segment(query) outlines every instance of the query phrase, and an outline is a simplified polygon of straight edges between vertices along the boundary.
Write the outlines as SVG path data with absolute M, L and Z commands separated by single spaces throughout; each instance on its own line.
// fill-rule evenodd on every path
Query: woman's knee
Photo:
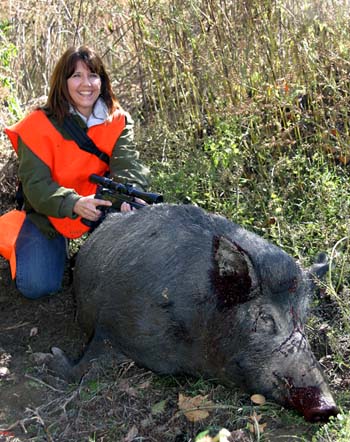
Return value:
M 61 235 L 51 240 L 45 237 L 30 220 L 26 219 L 16 243 L 16 259 L 17 263 L 16 282 L 17 289 L 27 298 L 34 299 L 56 293 L 61 289 L 66 260 L 66 240 Z
M 25 297 L 29 299 L 36 299 L 55 294 L 61 290 L 62 286 L 61 281 L 55 281 L 49 280 L 40 282 L 38 279 L 22 281 L 17 275 L 16 282 L 16 286 L 19 292 Z

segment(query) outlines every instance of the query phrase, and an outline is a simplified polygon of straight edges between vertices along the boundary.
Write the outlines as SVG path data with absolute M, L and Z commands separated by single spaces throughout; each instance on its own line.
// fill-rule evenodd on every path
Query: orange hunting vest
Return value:
M 43 111 L 36 110 L 19 122 L 5 130 L 16 152 L 18 148 L 18 136 L 22 139 L 25 145 L 29 148 L 50 168 L 53 180 L 61 186 L 74 189 L 79 195 L 86 196 L 96 193 L 96 184 L 89 182 L 89 177 L 92 173 L 102 175 L 108 170 L 108 165 L 96 156 L 81 149 L 75 141 L 65 139 L 49 120 Z M 114 112 L 112 122 L 106 122 L 89 128 L 87 134 L 94 142 L 98 148 L 109 156 L 111 156 L 113 149 L 125 126 L 125 114 L 121 109 Z M 49 216 L 50 221 L 58 232 L 68 238 L 77 238 L 90 229 L 81 222 L 81 217 L 75 219 L 67 218 L 57 218 Z
M 22 226 L 25 219 L 25 211 L 13 209 L 0 217 L 0 254 L 9 261 L 10 265 L 12 279 L 15 279 L 16 271 L 16 258 L 15 247 L 17 238 Z

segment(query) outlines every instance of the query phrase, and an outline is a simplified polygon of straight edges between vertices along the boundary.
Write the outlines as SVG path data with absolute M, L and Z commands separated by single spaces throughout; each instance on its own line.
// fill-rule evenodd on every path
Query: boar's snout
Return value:
M 301 387 L 299 388 L 292 388 L 289 393 L 291 394 L 287 400 L 288 405 L 296 409 L 303 414 L 305 420 L 312 422 L 327 422 L 331 416 L 336 416 L 338 412 L 338 409 L 332 397 L 325 397 L 319 388 L 315 387 Z
M 304 416 L 307 421 L 314 422 L 328 422 L 329 418 L 332 416 L 336 416 L 339 412 L 338 408 L 334 405 L 323 405 L 319 407 L 309 410 L 307 410 Z

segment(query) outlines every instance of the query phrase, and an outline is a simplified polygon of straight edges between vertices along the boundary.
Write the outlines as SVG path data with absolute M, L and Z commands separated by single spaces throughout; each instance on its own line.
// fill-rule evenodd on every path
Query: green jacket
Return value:
M 47 217 L 48 215 L 61 218 L 66 217 L 74 218 L 78 215 L 73 213 L 73 208 L 76 202 L 80 197 L 73 189 L 62 187 L 52 179 L 49 167 L 43 162 L 25 145 L 19 137 L 18 146 L 18 158 L 19 162 L 18 175 L 23 187 L 24 201 L 24 208 L 32 222 L 49 238 L 53 238 L 58 234 Z M 126 119 L 126 125 L 121 135 L 115 144 L 110 161 L 111 178 L 123 183 L 128 182 L 144 190 L 148 184 L 149 170 L 139 160 L 139 153 L 135 148 L 132 118 L 127 114 Z M 60 133 L 67 139 L 72 139 L 53 118 L 49 118 L 51 122 Z M 73 116 L 82 128 L 87 129 L 86 123 L 77 115 Z

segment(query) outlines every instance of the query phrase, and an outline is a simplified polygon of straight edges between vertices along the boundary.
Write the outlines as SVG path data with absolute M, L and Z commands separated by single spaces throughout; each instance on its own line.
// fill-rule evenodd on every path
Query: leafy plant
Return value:
M 340 413 L 335 417 L 331 419 L 329 423 L 325 425 L 318 431 L 316 435 L 312 437 L 312 442 L 345 442 L 349 441 L 350 437 L 350 413 Z

